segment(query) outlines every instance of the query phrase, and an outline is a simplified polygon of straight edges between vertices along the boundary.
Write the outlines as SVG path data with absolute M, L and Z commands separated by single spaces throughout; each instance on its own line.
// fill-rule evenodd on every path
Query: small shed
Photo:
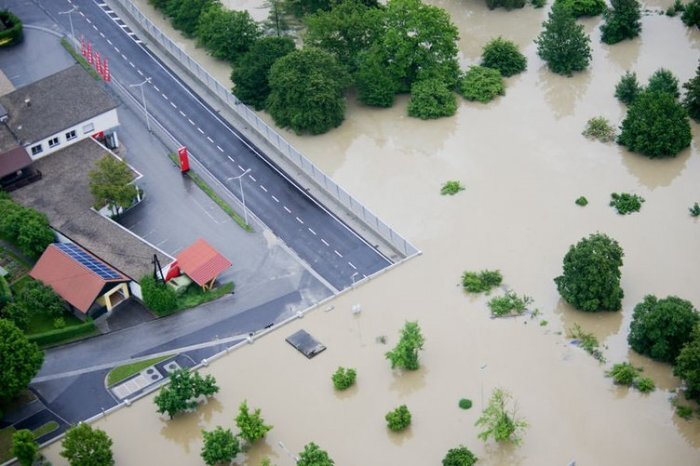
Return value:
M 206 241 L 200 238 L 194 243 L 180 252 L 177 256 L 177 264 L 182 272 L 205 290 L 212 288 L 217 277 L 223 272 L 232 266 L 232 263 L 222 255 Z
M 129 289 L 127 285 L 130 279 L 74 243 L 56 243 L 48 246 L 30 273 L 31 277 L 40 281 L 51 288 L 77 311 L 79 317 L 89 316 L 95 318 L 104 313 L 110 311 L 118 304 L 129 298 Z

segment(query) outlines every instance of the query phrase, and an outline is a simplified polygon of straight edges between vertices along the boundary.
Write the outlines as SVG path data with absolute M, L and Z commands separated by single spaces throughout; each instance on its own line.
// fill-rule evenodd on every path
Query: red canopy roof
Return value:
M 202 286 L 214 279 L 221 273 L 230 267 L 233 264 L 212 247 L 209 243 L 202 239 L 198 239 L 195 243 L 185 249 L 177 255 L 177 262 L 182 271 L 195 282 L 199 285 Z
M 129 281 L 127 277 L 108 266 L 94 256 L 90 255 L 97 263 L 103 264 L 118 278 L 104 279 L 99 274 L 85 266 L 55 245 L 51 244 L 47 248 L 31 271 L 30 276 L 53 288 L 56 293 L 73 306 L 82 312 L 87 313 L 93 303 L 100 294 L 105 284 Z

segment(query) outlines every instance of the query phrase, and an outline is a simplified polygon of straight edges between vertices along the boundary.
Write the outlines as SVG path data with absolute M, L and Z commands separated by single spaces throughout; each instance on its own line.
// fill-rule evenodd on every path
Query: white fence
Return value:
M 204 84 L 234 112 L 256 129 L 270 144 L 279 150 L 282 155 L 292 162 L 331 196 L 363 222 L 378 235 L 399 251 L 405 258 L 416 254 L 420 251 L 390 227 L 338 185 L 307 158 L 292 146 L 278 133 L 257 116 L 257 114 L 235 97 L 228 88 L 223 85 L 170 39 L 154 24 L 129 0 L 116 0 L 149 35 L 155 40 L 175 59 L 191 73 Z

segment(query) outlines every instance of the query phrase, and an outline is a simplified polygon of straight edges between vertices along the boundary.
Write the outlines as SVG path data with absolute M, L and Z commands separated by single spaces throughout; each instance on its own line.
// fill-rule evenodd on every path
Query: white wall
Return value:
M 47 138 L 24 147 L 33 160 L 36 160 L 59 150 L 61 150 L 70 145 L 85 139 L 100 131 L 107 131 L 118 126 L 119 124 L 116 108 L 111 110 L 79 124 L 65 129 Z M 39 144 L 42 144 L 43 151 L 35 156 L 32 155 L 31 148 Z M 67 142 L 65 134 L 74 129 L 77 137 Z M 48 141 L 54 137 L 58 137 L 59 143 L 53 147 L 48 147 Z M 85 127 L 90 124 L 94 125 L 94 129 L 88 131 L 84 131 Z

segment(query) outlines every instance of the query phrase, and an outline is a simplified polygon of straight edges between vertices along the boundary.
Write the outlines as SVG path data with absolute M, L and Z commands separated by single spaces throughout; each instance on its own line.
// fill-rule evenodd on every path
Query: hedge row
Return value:
M 28 339 L 42 347 L 63 342 L 67 340 L 90 334 L 96 330 L 95 324 L 91 320 L 84 323 L 77 325 L 33 335 L 29 335 Z
M 20 42 L 23 37 L 23 26 L 21 20 L 14 14 L 7 10 L 0 11 L 0 21 L 3 27 L 0 31 L 0 46 L 5 46 Z

